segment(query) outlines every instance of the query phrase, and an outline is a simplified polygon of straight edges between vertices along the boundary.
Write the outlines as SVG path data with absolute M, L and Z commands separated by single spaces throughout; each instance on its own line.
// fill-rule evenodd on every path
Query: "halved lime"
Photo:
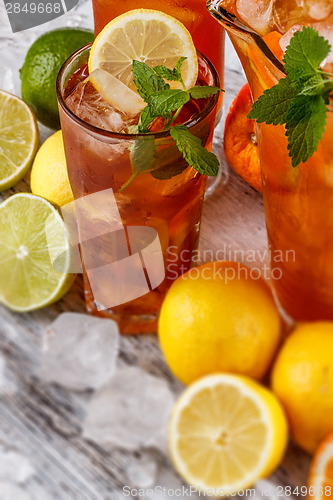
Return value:
M 55 208 L 48 202 L 42 198 L 26 193 L 20 193 L 9 198 L 0 205 L 0 302 L 16 312 L 25 312 L 37 309 L 50 304 L 61 298 L 69 289 L 73 281 L 73 276 L 68 274 L 70 263 L 69 243 L 68 234 L 64 222 Z M 55 270 L 53 266 L 54 258 L 61 255 L 61 271 L 58 263 Z
M 0 191 L 8 189 L 17 183 L 26 173 L 31 165 L 38 148 L 39 138 L 37 123 L 34 114 L 27 104 L 21 99 L 0 89 Z

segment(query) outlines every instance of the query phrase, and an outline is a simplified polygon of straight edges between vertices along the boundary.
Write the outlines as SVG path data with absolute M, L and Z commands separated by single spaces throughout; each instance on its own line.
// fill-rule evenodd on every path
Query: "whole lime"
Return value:
M 57 129 L 60 125 L 56 94 L 56 78 L 61 66 L 70 55 L 81 47 L 93 41 L 94 37 L 93 33 L 88 30 L 72 28 L 61 28 L 44 34 L 36 40 L 30 48 L 26 56 L 20 75 L 22 83 L 22 98 L 33 108 L 38 120 L 48 127 Z

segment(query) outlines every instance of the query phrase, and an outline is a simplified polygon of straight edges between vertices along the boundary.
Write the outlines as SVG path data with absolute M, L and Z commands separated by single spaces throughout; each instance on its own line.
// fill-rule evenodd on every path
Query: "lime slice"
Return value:
M 8 189 L 13 186 L 25 175 L 32 163 L 38 147 L 39 137 L 36 119 L 32 111 L 26 103 L 17 97 L 4 91 L 0 90 L 0 191 Z
M 9 308 L 18 312 L 25 312 L 37 309 L 50 304 L 61 298 L 69 289 L 73 281 L 73 276 L 68 274 L 70 262 L 68 235 L 65 225 L 59 214 L 51 204 L 42 198 L 22 192 L 11 197 L 0 205 L 0 301 Z M 54 257 L 62 254 L 61 271 L 58 263 L 55 270 L 52 263 Z

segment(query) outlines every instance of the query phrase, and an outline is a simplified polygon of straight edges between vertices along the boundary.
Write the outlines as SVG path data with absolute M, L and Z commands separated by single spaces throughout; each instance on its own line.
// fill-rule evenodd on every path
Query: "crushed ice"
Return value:
M 16 451 L 12 450 L 0 449 L 0 481 L 4 481 L 15 484 L 21 485 L 26 483 L 35 473 L 35 472 L 27 457 Z M 0 496 L 1 500 L 3 498 Z
M 44 339 L 44 347 L 40 377 L 44 382 L 53 382 L 73 390 L 97 389 L 107 382 L 112 376 L 114 372 L 119 345 L 119 336 L 117 324 L 111 320 L 92 317 L 86 314 L 72 313 L 62 313 L 47 329 Z
M 141 488 L 147 488 L 152 486 L 155 484 L 157 476 L 157 470 L 158 468 L 156 459 L 148 453 L 143 452 L 139 457 L 134 457 L 129 459 L 126 467 L 127 477 L 129 481 L 134 487 Z
M 84 437 L 101 445 L 122 447 L 128 450 L 135 450 L 141 447 L 153 445 L 159 449 L 160 441 L 156 438 L 162 434 L 167 435 L 167 424 L 174 401 L 174 397 L 166 380 L 149 374 L 139 367 L 132 366 L 118 368 L 114 376 L 105 386 L 95 393 L 90 403 L 84 429 Z

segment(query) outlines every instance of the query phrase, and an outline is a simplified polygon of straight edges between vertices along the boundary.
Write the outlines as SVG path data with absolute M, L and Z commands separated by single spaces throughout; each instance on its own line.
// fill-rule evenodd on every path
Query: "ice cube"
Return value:
M 321 36 L 328 40 L 331 46 L 331 51 L 327 58 L 322 62 L 321 66 L 325 71 L 332 72 L 333 68 L 333 16 L 328 20 L 323 22 L 313 23 L 308 23 L 307 26 L 312 27 L 318 31 Z M 298 24 L 290 28 L 286 33 L 280 40 L 280 45 L 283 51 L 285 51 L 290 42 L 291 39 L 296 32 L 303 29 L 303 25 Z
M 319 21 L 327 19 L 333 12 L 333 7 L 332 0 L 305 0 L 305 4 L 304 6 L 307 11 L 309 16 L 313 19 Z
M 21 454 L 15 451 L 0 450 L 0 480 L 8 481 L 12 483 L 23 484 L 27 482 L 35 473 L 34 469 L 27 458 Z
M 332 0 L 290 0 L 287 2 L 284 0 L 276 0 L 274 7 L 274 15 L 275 21 L 281 32 L 285 32 L 295 25 L 299 24 L 308 26 L 312 21 L 322 21 L 333 22 L 328 20 L 329 16 L 333 13 L 333 5 Z
M 299 24 L 295 24 L 297 25 L 292 26 L 281 38 L 279 42 L 282 49 L 285 53 L 287 47 L 290 43 L 290 41 L 294 34 L 298 31 L 302 30 L 303 26 Z
M 96 318 L 85 314 L 73 313 L 63 313 L 49 326 L 44 337 L 45 343 L 40 374 L 40 378 L 47 382 L 54 382 L 65 387 L 76 390 L 83 390 L 89 388 L 98 389 L 112 377 L 115 367 L 119 343 L 119 336 L 117 324 L 109 319 Z
M 162 465 L 159 468 L 157 475 L 156 482 L 153 488 L 149 488 L 147 498 L 149 500 L 168 500 L 176 497 L 174 492 L 181 491 L 183 484 L 179 477 L 171 470 L 166 467 Z M 193 493 L 193 497 L 191 494 L 191 498 L 197 498 Z
M 1 500 L 33 500 L 29 493 L 17 486 L 6 481 L 0 481 L 0 496 Z
M 271 30 L 270 29 L 273 24 L 273 8 L 274 0 L 237 0 L 236 4 L 236 8 L 239 16 L 243 22 L 244 22 L 260 34 L 264 35 Z
M 126 467 L 127 476 L 129 480 L 135 487 L 142 488 L 146 488 L 150 487 L 155 483 L 157 472 L 157 462 L 155 458 L 151 456 L 148 452 L 143 452 L 138 458 L 132 457 Z
M 110 74 L 102 69 L 96 69 L 81 83 L 73 90 L 65 100 L 66 104 L 74 114 L 86 122 L 99 128 L 113 132 L 122 132 L 127 128 L 138 123 L 140 111 L 146 106 L 143 99 L 136 93 Z
M 154 437 L 158 436 L 162 433 L 167 434 L 167 423 L 174 401 L 174 397 L 167 383 L 164 379 L 153 376 L 137 366 L 119 367 L 112 380 L 94 395 L 89 406 L 86 421 L 84 425 L 84 437 L 104 446 L 116 446 L 130 450 L 135 450 L 154 441 Z M 156 442 L 154 446 L 158 447 L 160 443 Z
M 149 500 L 170 500 L 178 497 L 185 498 L 189 497 L 193 500 L 197 500 L 205 495 L 203 495 L 202 491 L 200 496 L 193 486 L 190 491 L 190 486 L 184 484 L 180 478 L 173 469 L 169 468 L 164 465 L 161 465 L 158 470 L 156 482 L 154 486 L 147 489 L 148 495 L 145 497 Z

